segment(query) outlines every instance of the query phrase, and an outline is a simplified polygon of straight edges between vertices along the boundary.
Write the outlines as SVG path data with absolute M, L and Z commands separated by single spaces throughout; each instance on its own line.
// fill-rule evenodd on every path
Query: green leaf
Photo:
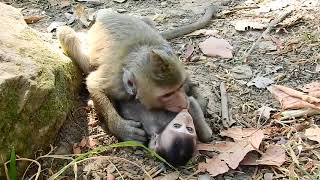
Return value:
M 16 180 L 17 178 L 17 174 L 16 170 L 17 172 L 16 165 L 16 155 L 14 147 L 11 152 L 10 160 L 9 169 L 9 179 L 12 180 Z

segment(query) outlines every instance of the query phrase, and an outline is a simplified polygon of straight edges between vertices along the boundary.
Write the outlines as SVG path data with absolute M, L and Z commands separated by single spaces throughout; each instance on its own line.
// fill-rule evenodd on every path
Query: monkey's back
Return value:
M 156 47 L 163 46 L 169 43 L 154 29 L 140 19 L 132 16 L 110 12 L 103 12 L 97 14 L 96 22 L 89 31 L 89 44 L 90 60 L 93 65 L 99 65 L 107 63 L 112 63 L 112 61 L 123 61 L 126 56 L 133 50 L 140 47 Z

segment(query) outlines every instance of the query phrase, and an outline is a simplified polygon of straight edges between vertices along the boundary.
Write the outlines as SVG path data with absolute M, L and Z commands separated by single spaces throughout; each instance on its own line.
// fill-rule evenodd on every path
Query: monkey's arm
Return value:
M 106 87 L 105 86 L 106 83 L 103 81 L 107 80 L 102 76 L 104 71 L 103 66 L 100 66 L 97 70 L 89 74 L 87 78 L 87 87 L 90 94 L 99 112 L 102 114 L 103 118 L 107 121 L 107 125 L 110 132 L 118 138 L 122 140 L 134 140 L 138 141 L 143 142 L 147 141 L 146 134 L 142 127 L 141 122 L 130 120 L 123 119 L 118 113 L 115 109 L 109 98 L 106 96 L 105 91 Z
M 205 120 L 203 113 L 196 99 L 192 97 L 189 97 L 189 112 L 191 115 L 192 116 L 195 127 L 197 134 L 198 137 L 201 142 L 208 142 L 212 140 L 212 131 L 211 129 Z
M 62 48 L 65 53 L 74 61 L 75 61 L 82 71 L 87 75 L 90 71 L 90 69 L 89 58 L 87 54 L 85 54 L 81 46 L 81 42 L 79 38 L 77 36 L 75 31 L 71 28 L 67 26 L 62 26 L 57 28 L 57 36 L 60 42 Z
M 186 84 L 185 87 L 185 91 L 187 95 L 187 96 L 191 96 L 195 98 L 199 104 L 204 115 L 208 112 L 207 111 L 208 99 L 202 96 L 197 85 L 190 80 L 190 78 L 187 78 Z
M 206 8 L 205 13 L 201 18 L 194 23 L 179 27 L 179 28 L 162 32 L 161 33 L 161 34 L 164 38 L 168 40 L 188 34 L 194 31 L 202 28 L 206 26 L 210 21 L 213 16 L 217 14 L 218 11 L 220 6 L 211 5 Z

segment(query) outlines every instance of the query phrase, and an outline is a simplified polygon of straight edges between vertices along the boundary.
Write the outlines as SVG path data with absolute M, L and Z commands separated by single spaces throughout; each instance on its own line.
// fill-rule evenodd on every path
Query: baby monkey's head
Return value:
M 160 134 L 156 135 L 151 139 L 149 147 L 155 150 L 159 155 L 165 159 L 171 164 L 175 166 L 180 166 L 186 164 L 190 160 L 193 155 L 195 151 L 196 145 L 196 140 L 197 136 L 191 115 L 189 114 L 187 110 L 184 110 L 177 114 L 177 115 L 166 127 Z

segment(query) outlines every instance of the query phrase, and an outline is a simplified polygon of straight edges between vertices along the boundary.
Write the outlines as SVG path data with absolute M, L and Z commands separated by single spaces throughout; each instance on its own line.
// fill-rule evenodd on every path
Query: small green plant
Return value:
M 9 171 L 9 180 L 15 180 L 17 179 L 17 175 L 16 160 L 16 155 L 14 147 L 11 152 L 10 158 Z

